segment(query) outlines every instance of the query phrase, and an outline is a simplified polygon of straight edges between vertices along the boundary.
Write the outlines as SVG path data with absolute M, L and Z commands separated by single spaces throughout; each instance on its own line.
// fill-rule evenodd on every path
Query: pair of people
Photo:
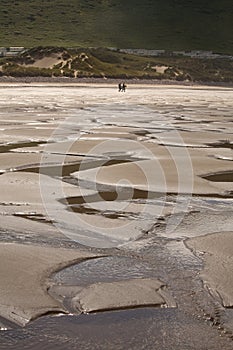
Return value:
M 126 84 L 124 83 L 120 83 L 118 84 L 119 92 L 125 92 L 126 90 Z

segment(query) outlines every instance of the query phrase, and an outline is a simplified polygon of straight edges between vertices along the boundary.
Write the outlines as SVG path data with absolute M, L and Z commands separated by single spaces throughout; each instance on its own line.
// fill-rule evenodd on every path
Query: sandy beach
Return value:
M 231 87 L 148 84 L 128 84 L 126 92 L 118 92 L 117 84 L 83 82 L 79 84 L 19 81 L 11 82 L 0 81 L 0 281 L 0 349 L 64 349 L 111 349 L 139 349 L 232 349 L 233 327 L 232 255 L 233 223 L 233 91 Z

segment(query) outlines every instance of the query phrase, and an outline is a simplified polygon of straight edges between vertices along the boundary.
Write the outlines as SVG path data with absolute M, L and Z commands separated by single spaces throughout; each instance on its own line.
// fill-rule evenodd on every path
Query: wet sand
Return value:
M 21 325 L 25 326 L 30 320 L 44 314 L 56 312 L 65 312 L 64 308 L 55 300 L 50 297 L 47 292 L 49 285 L 47 279 L 54 270 L 62 267 L 62 265 L 72 264 L 81 260 L 93 257 L 93 255 L 88 253 L 74 250 L 52 248 L 33 245 L 27 245 L 12 243 L 1 243 L 0 247 L 1 255 L 1 270 L 0 268 L 1 283 L 0 312 L 2 316 Z
M 199 237 L 197 238 L 193 238 L 187 241 L 187 246 L 192 249 L 193 249 L 196 254 L 201 254 L 204 258 L 205 263 L 205 267 L 201 275 L 206 285 L 210 291 L 215 297 L 220 298 L 220 302 L 224 305 L 222 306 L 230 308 L 233 306 L 233 296 L 232 263 L 232 246 L 233 232 L 221 232 Z
M 224 87 L 145 85 L 129 85 L 125 94 L 119 94 L 115 85 L 51 85 L 39 83 L 30 85 L 1 83 L 0 110 L 0 187 L 1 191 L 0 204 L 1 300 L 0 307 L 1 349 L 38 348 L 38 344 L 45 346 L 47 339 L 51 349 L 59 347 L 93 349 L 96 343 L 101 349 L 108 349 L 112 341 L 114 349 L 137 349 L 158 347 L 162 349 L 231 349 L 233 335 L 232 316 L 229 310 L 233 304 L 231 269 L 233 210 L 233 165 L 232 161 L 233 135 L 233 89 Z M 46 313 L 70 313 L 74 316 L 38 317 Z M 78 343 L 76 324 L 80 327 Z M 96 259 L 100 255 L 102 260 Z

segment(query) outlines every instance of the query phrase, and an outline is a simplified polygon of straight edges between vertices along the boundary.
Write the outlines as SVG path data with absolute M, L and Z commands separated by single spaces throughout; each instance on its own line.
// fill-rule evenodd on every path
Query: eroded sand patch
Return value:
M 40 205 L 39 204 L 43 205 L 43 194 L 42 190 L 46 185 L 47 194 L 46 199 L 49 199 L 51 204 L 57 205 L 58 208 L 59 206 L 58 198 L 59 199 L 62 192 L 65 196 L 76 195 L 86 195 L 93 194 L 94 191 L 86 189 L 81 190 L 76 186 L 63 182 L 61 186 L 59 186 L 61 180 L 51 178 L 47 175 L 39 174 L 28 172 L 9 172 L 0 176 L 1 196 L 0 202 L 4 204 L 11 203 L 26 204 L 24 203 Z
M 232 278 L 233 262 L 233 247 L 232 243 L 233 237 L 233 231 L 229 232 L 220 232 L 200 237 L 190 239 L 186 241 L 187 246 L 199 255 L 204 258 L 205 264 L 204 270 L 202 271 L 201 276 L 211 292 L 216 296 L 221 298 L 222 304 L 226 307 L 233 307 L 233 282 Z
M 34 169 L 38 168 L 37 172 L 39 172 L 39 168 L 46 167 L 54 167 L 56 166 L 60 168 L 60 173 L 57 169 L 57 175 L 54 171 L 54 174 L 58 176 L 62 174 L 62 171 L 65 166 L 76 164 L 78 165 L 82 161 L 83 157 L 66 156 L 55 154 L 52 157 L 48 155 L 42 155 L 41 153 L 23 152 L 18 153 L 16 151 L 12 152 L 0 153 L 0 172 L 13 171 L 28 169 L 34 168 Z
M 118 281 L 110 283 L 96 283 L 80 290 L 72 300 L 73 307 L 79 310 L 83 313 L 87 313 L 97 311 L 110 310 L 126 308 L 133 308 L 141 306 L 176 306 L 176 304 L 171 296 L 166 295 L 166 292 L 161 288 L 165 287 L 161 281 L 154 279 L 132 279 L 130 280 Z
M 79 188 L 65 182 L 61 183 L 59 179 L 51 178 L 48 176 L 40 174 L 27 172 L 9 172 L 0 176 L 0 185 L 1 189 L 0 204 L 1 229 L 7 231 L 20 232 L 24 234 L 42 235 L 46 237 L 61 235 L 61 232 L 55 224 L 61 220 L 64 207 L 58 200 L 61 196 L 69 196 L 76 193 L 77 196 L 94 194 L 95 191 L 84 189 L 81 192 Z M 30 216 L 38 217 L 38 215 L 44 217 L 44 222 L 40 220 L 36 221 L 28 220 L 27 217 Z M 43 187 L 45 193 L 41 190 Z M 67 219 L 69 222 L 69 217 Z
M 49 285 L 48 278 L 52 272 L 60 268 L 81 260 L 93 257 L 94 255 L 90 253 L 74 250 L 27 245 L 4 243 L 0 243 L 0 253 L 1 257 L 0 272 L 1 279 L 0 300 L 0 315 L 8 319 L 21 325 L 24 325 L 32 319 L 49 312 L 66 312 L 63 306 L 57 301 L 47 294 L 47 289 Z
M 208 171 L 218 172 L 219 170 L 228 171 L 232 169 L 232 165 L 226 161 L 219 161 L 213 158 L 208 158 L 204 156 L 196 155 L 189 159 L 190 155 L 186 158 L 179 154 L 173 157 L 172 155 L 163 158 L 147 160 L 109 166 L 108 168 L 98 168 L 74 173 L 73 176 L 80 180 L 95 183 L 130 188 L 135 188 L 143 191 L 163 193 L 172 193 L 208 195 L 209 194 L 224 195 L 224 191 L 229 190 L 229 186 L 218 182 L 207 181 L 201 177 Z

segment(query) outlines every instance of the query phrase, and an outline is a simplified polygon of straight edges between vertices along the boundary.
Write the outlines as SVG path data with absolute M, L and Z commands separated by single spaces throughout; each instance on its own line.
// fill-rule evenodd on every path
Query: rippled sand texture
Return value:
M 20 221 L 17 217 L 20 231 L 33 224 L 22 217 L 32 212 L 45 216 L 56 224 L 51 231 L 61 232 L 83 244 L 87 244 L 96 247 L 110 247 L 127 242 L 140 236 L 142 231 L 148 229 L 157 218 L 172 211 L 184 211 L 190 198 L 184 203 L 180 196 L 196 194 L 200 195 L 225 196 L 230 195 L 232 187 L 232 115 L 232 91 L 227 89 L 169 88 L 162 87 L 150 88 L 135 87 L 128 89 L 127 94 L 118 94 L 114 87 L 95 87 L 14 87 L 2 88 L 1 101 L 1 129 L 2 151 L 0 157 L 2 174 L 1 179 L 3 212 L 9 215 L 3 219 L 3 228 L 16 230 L 14 214 L 22 213 Z M 166 194 L 178 194 L 175 205 L 167 208 Z M 69 186 L 60 180 L 65 176 L 68 182 L 74 181 Z M 41 233 L 43 224 L 33 223 Z M 218 177 L 212 179 L 211 175 L 218 173 Z M 153 200 L 146 202 L 147 196 Z M 222 177 L 228 174 L 227 181 Z M 91 196 L 100 193 L 96 198 Z
M 220 296 L 220 304 L 228 308 L 233 305 L 231 266 L 228 262 L 233 252 L 232 238 L 233 168 L 233 90 L 227 88 L 155 86 L 129 86 L 126 93 L 118 93 L 117 86 L 105 85 L 66 86 L 32 85 L 1 85 L 0 90 L 0 212 L 1 242 L 0 251 L 4 252 L 0 268 L 2 298 L 0 308 L 0 315 L 22 324 L 39 315 L 56 310 L 68 311 L 64 304 L 64 298 L 69 294 L 71 308 L 86 312 L 146 305 L 179 306 L 179 298 L 173 301 L 177 282 L 168 279 L 166 267 L 157 274 L 153 271 L 149 276 L 141 274 L 139 279 L 145 278 L 149 286 L 148 292 L 142 293 L 143 288 L 138 288 L 138 279 L 128 273 L 128 282 L 112 280 L 99 283 L 100 269 L 94 281 L 89 280 L 83 287 L 81 275 L 78 283 L 67 284 L 62 280 L 59 287 L 46 283 L 52 271 L 69 264 L 71 260 L 97 256 L 100 248 L 102 254 L 140 254 L 146 250 L 148 262 L 159 248 L 165 246 L 171 257 L 175 258 L 178 270 L 180 260 L 186 267 L 194 264 L 200 266 L 204 255 L 205 268 L 201 276 L 214 296 Z M 16 267 L 23 270 L 20 280 L 26 289 L 18 293 L 18 282 L 10 283 L 18 273 Z M 28 302 L 31 288 L 36 288 L 37 296 L 35 306 Z M 81 244 L 86 251 L 91 247 L 93 254 L 72 249 L 68 252 L 60 246 L 77 248 Z M 37 280 L 31 279 L 31 270 L 37 275 Z M 35 264 L 35 254 L 40 260 L 40 264 Z M 42 245 L 53 251 L 43 251 Z M 108 290 L 111 298 L 104 297 Z M 53 298 L 45 290 L 46 286 Z

